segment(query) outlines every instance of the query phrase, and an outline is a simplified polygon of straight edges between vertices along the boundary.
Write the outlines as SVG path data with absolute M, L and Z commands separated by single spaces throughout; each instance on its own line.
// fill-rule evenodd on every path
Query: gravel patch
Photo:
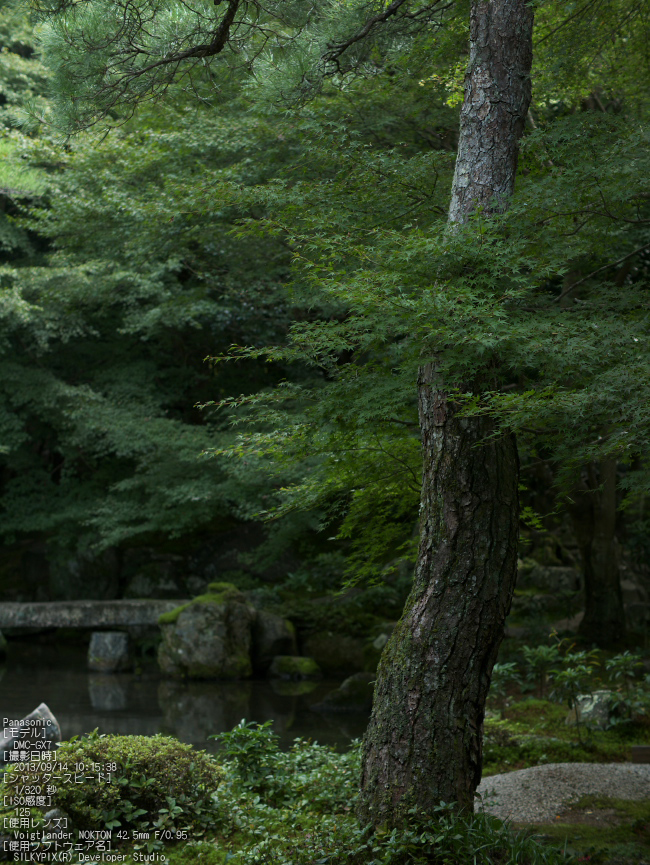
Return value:
M 479 784 L 475 809 L 517 823 L 543 823 L 553 821 L 562 811 L 585 795 L 602 795 L 614 798 L 637 800 L 650 798 L 650 764 L 610 763 L 606 764 L 572 763 L 557 763 L 543 765 L 487 777 Z

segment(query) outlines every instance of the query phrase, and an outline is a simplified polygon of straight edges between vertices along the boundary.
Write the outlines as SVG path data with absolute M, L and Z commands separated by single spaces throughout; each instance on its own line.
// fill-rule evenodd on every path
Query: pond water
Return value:
M 354 739 L 362 736 L 368 721 L 368 715 L 344 715 L 322 714 L 310 709 L 341 680 L 310 683 L 273 682 L 250 680 L 239 682 L 179 682 L 162 678 L 153 663 L 145 665 L 141 673 L 102 674 L 90 673 L 86 668 L 86 653 L 83 647 L 31 640 L 10 642 L 8 660 L 0 669 L 0 712 L 2 717 L 21 719 L 44 701 L 61 724 L 63 739 L 97 729 L 102 733 L 150 735 L 161 733 L 209 751 L 216 751 L 219 747 L 207 736 L 230 730 L 242 719 L 259 722 L 270 720 L 283 748 L 288 748 L 296 737 L 307 738 L 343 749 Z

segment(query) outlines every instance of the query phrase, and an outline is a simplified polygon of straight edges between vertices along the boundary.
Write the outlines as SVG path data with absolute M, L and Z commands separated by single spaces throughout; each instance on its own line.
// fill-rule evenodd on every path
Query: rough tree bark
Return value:
M 398 825 L 413 806 L 428 811 L 441 802 L 455 803 L 458 809 L 471 809 L 482 768 L 482 729 L 486 696 L 515 585 L 518 529 L 518 462 L 515 438 L 506 434 L 487 440 L 494 429 L 490 418 L 460 418 L 433 364 L 421 368 L 418 382 L 424 461 L 421 503 L 421 537 L 413 587 L 402 617 L 384 651 L 377 675 L 373 712 L 364 741 L 359 817 L 364 823 Z M 486 214 L 505 211 L 514 188 L 518 147 L 530 102 L 533 14 L 527 0 L 473 0 L 470 24 L 470 54 L 461 119 L 460 138 L 449 215 L 450 224 L 464 222 L 479 208 Z
M 584 470 L 579 489 L 574 490 L 569 510 L 580 551 L 583 565 L 585 600 L 585 614 L 580 625 L 579 634 L 586 640 L 604 648 L 619 646 L 626 634 L 624 605 L 621 588 L 616 534 L 616 460 L 604 460 L 598 465 L 592 463 Z

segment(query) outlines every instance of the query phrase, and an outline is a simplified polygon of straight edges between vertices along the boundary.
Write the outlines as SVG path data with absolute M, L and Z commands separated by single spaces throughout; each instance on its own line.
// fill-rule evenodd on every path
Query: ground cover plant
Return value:
M 74 830 L 112 828 L 115 847 L 128 854 L 129 864 L 135 855 L 164 854 L 172 865 L 204 865 L 274 863 L 278 865 L 349 863 L 368 865 L 427 862 L 436 865 L 473 862 L 477 865 L 551 865 L 571 860 L 557 847 L 540 843 L 487 815 L 462 816 L 443 802 L 428 816 L 414 810 L 399 829 L 361 827 L 354 814 L 359 784 L 360 754 L 358 741 L 344 754 L 306 740 L 296 740 L 290 750 L 282 753 L 269 723 L 260 725 L 243 721 L 232 731 L 218 736 L 222 749 L 217 758 L 162 737 L 103 736 L 96 733 L 61 745 L 56 759 L 74 764 L 96 760 L 118 764 L 116 783 L 102 786 L 89 781 L 66 788 L 56 801 L 69 814 Z M 33 764 L 11 768 L 3 784 L 6 789 Z M 170 827 L 173 840 L 164 844 L 155 828 Z M 142 759 L 150 761 L 145 773 Z M 141 830 L 149 828 L 149 839 Z

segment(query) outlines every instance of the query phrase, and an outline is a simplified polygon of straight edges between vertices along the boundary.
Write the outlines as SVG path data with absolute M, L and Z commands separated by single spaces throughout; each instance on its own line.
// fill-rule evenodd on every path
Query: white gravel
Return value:
M 543 765 L 487 777 L 479 784 L 475 809 L 518 823 L 540 823 L 552 821 L 565 809 L 585 795 L 594 794 L 623 799 L 638 800 L 650 798 L 650 764 L 612 763 L 605 764 L 573 763 L 557 763 Z

